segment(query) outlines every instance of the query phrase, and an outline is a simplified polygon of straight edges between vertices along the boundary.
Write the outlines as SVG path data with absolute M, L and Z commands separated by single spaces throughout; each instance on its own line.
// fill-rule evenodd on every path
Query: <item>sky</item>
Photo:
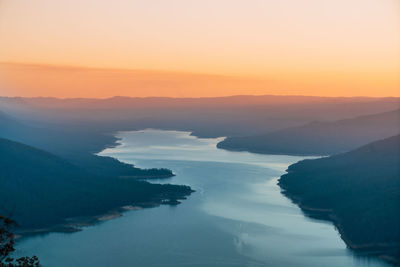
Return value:
M 327 96 L 400 96 L 400 1 L 396 0 L 173 0 L 11 0 L 0 0 L 0 95 L 11 96 L 100 97 L 108 97 L 116 95 L 139 96 L 201 97 L 246 94 L 312 95 Z

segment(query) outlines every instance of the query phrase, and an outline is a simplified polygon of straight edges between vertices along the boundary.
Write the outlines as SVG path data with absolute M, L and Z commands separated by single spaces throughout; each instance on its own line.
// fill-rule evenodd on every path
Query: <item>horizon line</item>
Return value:
M 290 95 L 268 94 L 253 95 L 241 94 L 236 95 L 216 96 L 194 97 L 188 97 L 150 96 L 140 97 L 120 95 L 116 95 L 108 97 L 99 98 L 93 97 L 66 97 L 44 96 L 35 96 L 31 97 L 27 96 L 6 96 L 0 95 L 0 98 L 14 98 L 37 99 L 45 99 L 68 100 L 77 100 L 81 99 L 90 100 L 108 100 L 116 98 L 137 99 L 218 99 L 223 98 L 256 97 L 288 97 L 321 98 L 332 99 L 336 98 L 347 99 L 356 98 L 371 99 L 400 98 L 400 96 L 384 96 L 380 97 L 368 96 L 330 96 L 308 95 Z

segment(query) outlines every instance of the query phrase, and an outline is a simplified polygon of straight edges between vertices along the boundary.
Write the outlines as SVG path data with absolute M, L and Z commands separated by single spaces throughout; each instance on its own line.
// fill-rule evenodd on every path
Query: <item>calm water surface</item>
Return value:
M 154 130 L 144 130 L 118 133 L 121 139 L 119 147 L 104 150 L 100 154 L 114 157 L 142 168 L 165 167 L 174 171 L 175 177 L 154 182 L 181 184 L 189 185 L 197 191 L 181 204 L 175 207 L 167 206 L 126 212 L 122 217 L 89 227 L 80 232 L 70 234 L 54 233 L 25 239 L 19 242 L 17 248 L 20 255 L 38 255 L 45 267 L 94 266 L 98 267 L 113 266 L 319 266 L 388 266 L 380 261 L 356 257 L 348 250 L 331 223 L 312 220 L 304 216 L 298 207 L 281 194 L 276 181 L 289 165 L 304 158 L 289 156 L 261 155 L 244 152 L 230 152 L 216 149 L 216 145 L 220 139 L 199 139 L 186 132 Z

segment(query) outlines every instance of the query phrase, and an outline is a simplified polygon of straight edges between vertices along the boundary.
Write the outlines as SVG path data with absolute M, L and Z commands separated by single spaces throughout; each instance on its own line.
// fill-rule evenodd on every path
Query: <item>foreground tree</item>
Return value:
M 0 267 L 37 267 L 41 266 L 39 260 L 36 256 L 30 257 L 23 257 L 16 259 L 10 257 L 10 254 L 15 251 L 14 245 L 15 243 L 15 236 L 12 231 L 13 228 L 16 227 L 16 222 L 4 216 L 0 215 Z

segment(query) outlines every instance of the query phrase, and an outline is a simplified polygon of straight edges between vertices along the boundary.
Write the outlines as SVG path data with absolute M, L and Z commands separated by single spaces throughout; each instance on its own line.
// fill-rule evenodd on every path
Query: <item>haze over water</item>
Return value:
M 153 181 L 157 182 L 190 185 L 196 192 L 176 207 L 168 206 L 126 212 L 122 217 L 89 227 L 80 232 L 70 234 L 56 233 L 24 239 L 16 247 L 21 255 L 37 255 L 45 266 L 220 266 L 388 266 L 380 261 L 356 257 L 348 250 L 331 223 L 313 220 L 305 217 L 297 206 L 281 194 L 277 179 L 289 165 L 302 159 L 302 157 L 267 155 L 260 155 L 244 152 L 231 152 L 217 149 L 216 144 L 222 139 L 200 139 L 192 136 L 187 132 L 151 130 L 118 133 L 121 145 L 102 151 L 101 155 L 114 157 L 122 161 L 132 163 L 141 168 L 169 168 L 177 175 L 173 178 Z

